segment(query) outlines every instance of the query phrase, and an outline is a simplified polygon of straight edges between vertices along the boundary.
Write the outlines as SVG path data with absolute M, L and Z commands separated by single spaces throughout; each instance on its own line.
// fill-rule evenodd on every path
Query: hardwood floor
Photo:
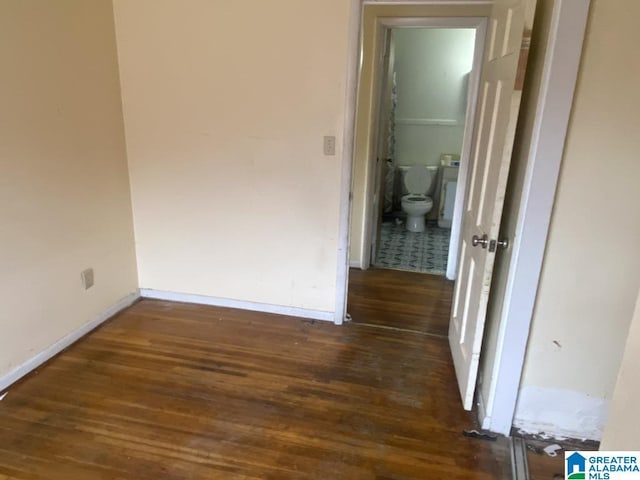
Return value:
M 550 457 L 543 453 L 539 453 L 529 450 L 527 454 L 527 458 L 529 469 L 529 480 L 549 480 L 564 479 L 564 453 L 560 453 L 555 457 Z M 534 442 L 527 442 L 528 444 L 532 444 Z
M 347 309 L 355 323 L 366 323 L 415 331 L 447 337 L 454 283 L 442 276 L 386 269 L 372 269 L 365 270 L 351 269 L 349 273 L 349 293 Z
M 354 269 L 350 269 L 348 309 L 355 323 L 409 330 L 446 338 L 447 334 L 454 283 L 443 276 L 430 275 L 405 271 L 372 268 L 365 271 Z M 541 452 L 543 448 L 557 442 L 528 439 L 527 444 L 534 448 L 528 451 L 529 479 L 534 480 L 550 480 L 564 477 L 564 454 L 560 453 L 555 457 L 550 457 Z M 563 443 L 563 447 L 589 450 L 598 448 L 584 443 L 574 445 Z M 442 350 L 442 355 L 448 359 L 449 351 Z M 455 377 L 452 371 L 449 382 L 455 382 Z M 452 402 L 456 407 L 459 401 L 452 396 Z
M 561 480 L 565 478 L 564 471 L 564 451 L 597 451 L 599 448 L 599 442 L 574 440 L 566 440 L 560 441 L 552 439 L 543 440 L 534 438 L 526 438 L 526 443 L 528 448 L 527 457 L 529 468 L 529 480 Z M 556 456 L 552 457 L 543 452 L 543 448 L 553 446 L 561 446 L 563 450 L 558 451 Z
M 143 300 L 121 313 L 15 386 L 0 404 L 0 478 L 27 480 L 158 479 L 374 479 L 382 480 L 433 479 L 509 479 L 509 452 L 503 442 L 490 442 L 464 437 L 461 430 L 475 427 L 472 414 L 462 411 L 445 338 L 350 323 L 344 326 L 252 312 L 151 300 Z

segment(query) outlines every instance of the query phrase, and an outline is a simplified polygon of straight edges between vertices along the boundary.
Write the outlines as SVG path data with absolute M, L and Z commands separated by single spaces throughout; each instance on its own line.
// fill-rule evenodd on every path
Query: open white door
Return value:
M 536 0 L 495 0 L 490 19 L 476 113 L 476 130 L 474 134 L 471 171 L 463 213 L 460 256 L 449 331 L 449 341 L 464 408 L 469 411 L 472 407 L 484 329 L 487 304 L 496 250 L 500 248 L 497 237 L 503 205 L 517 119 L 521 97 L 529 34 L 523 43 L 526 12 L 533 12 Z

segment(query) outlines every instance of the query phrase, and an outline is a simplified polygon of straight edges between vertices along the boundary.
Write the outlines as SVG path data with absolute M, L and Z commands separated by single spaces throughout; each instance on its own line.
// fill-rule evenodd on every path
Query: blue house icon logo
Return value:
M 581 479 L 586 479 L 586 458 L 579 453 L 575 452 L 566 458 L 566 479 L 572 479 L 570 480 Z

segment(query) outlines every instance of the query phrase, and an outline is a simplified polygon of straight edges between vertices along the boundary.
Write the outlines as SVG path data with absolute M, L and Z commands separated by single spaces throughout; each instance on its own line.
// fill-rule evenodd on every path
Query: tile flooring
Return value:
M 426 232 L 418 233 L 407 231 L 404 222 L 398 225 L 395 221 L 382 222 L 381 228 L 378 253 L 374 266 L 381 268 L 385 268 L 441 275 L 445 274 L 449 246 L 450 230 L 438 227 L 436 222 L 428 222 Z

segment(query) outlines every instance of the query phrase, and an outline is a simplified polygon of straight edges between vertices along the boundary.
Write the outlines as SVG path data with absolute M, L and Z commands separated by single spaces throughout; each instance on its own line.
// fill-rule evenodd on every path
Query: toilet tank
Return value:
M 404 181 L 404 176 L 406 173 L 413 166 L 397 166 L 397 178 L 396 185 L 398 185 L 399 189 L 401 195 L 406 195 L 411 193 L 407 191 Z M 430 173 L 431 183 L 427 191 L 426 195 L 433 197 L 434 192 L 437 181 L 437 177 L 439 169 L 439 166 L 426 166 Z

